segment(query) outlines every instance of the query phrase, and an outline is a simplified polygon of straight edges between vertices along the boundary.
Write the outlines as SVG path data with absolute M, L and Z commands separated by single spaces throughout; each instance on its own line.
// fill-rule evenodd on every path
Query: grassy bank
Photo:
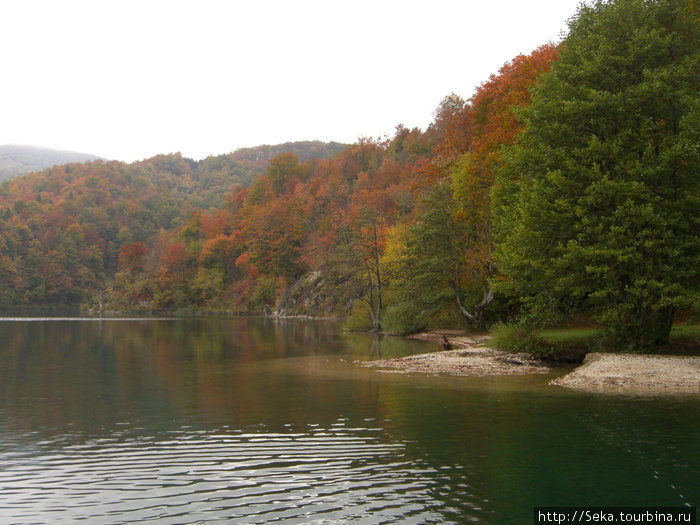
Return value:
M 614 352 L 606 337 L 604 330 L 599 328 L 572 328 L 550 329 L 532 331 L 518 326 L 510 325 L 498 325 L 491 329 L 491 339 L 489 346 L 502 350 L 512 352 L 527 352 L 546 360 L 579 362 L 590 352 Z M 700 355 L 700 325 L 680 325 L 673 327 L 668 345 L 656 348 L 654 353 L 668 355 Z

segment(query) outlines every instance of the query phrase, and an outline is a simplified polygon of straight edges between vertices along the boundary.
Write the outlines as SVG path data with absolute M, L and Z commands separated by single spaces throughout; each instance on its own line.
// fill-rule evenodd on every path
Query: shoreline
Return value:
M 462 331 L 450 330 L 437 330 L 407 336 L 411 339 L 436 342 L 438 351 L 403 357 L 359 362 L 360 366 L 378 369 L 379 372 L 390 373 L 416 373 L 467 376 L 545 374 L 551 372 L 552 367 L 526 353 L 509 353 L 482 346 L 489 339 L 489 335 L 479 334 L 469 335 Z
M 700 356 L 639 354 L 589 353 L 580 365 L 568 374 L 549 381 L 549 385 L 594 392 L 642 394 L 700 394 Z M 489 336 L 484 334 L 470 334 L 455 330 L 436 330 L 408 336 L 412 339 L 435 342 L 438 347 L 437 351 L 398 358 L 358 362 L 361 367 L 374 368 L 383 373 L 418 373 L 434 375 L 473 376 L 547 374 L 555 370 L 553 366 L 526 353 L 510 353 L 487 347 Z
M 552 380 L 549 384 L 580 390 L 603 392 L 691 394 L 700 394 L 700 356 L 689 356 L 644 354 L 589 353 L 581 365 L 566 376 Z

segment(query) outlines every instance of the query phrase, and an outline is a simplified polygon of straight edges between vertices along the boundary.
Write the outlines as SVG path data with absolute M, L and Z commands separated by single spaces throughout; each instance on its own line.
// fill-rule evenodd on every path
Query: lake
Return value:
M 700 497 L 700 396 L 633 396 L 581 393 L 547 385 L 549 376 L 471 378 L 384 373 L 355 365 L 354 361 L 433 351 L 435 344 L 344 332 L 335 322 L 233 318 L 177 319 L 63 319 L 0 319 L 0 523 L 141 523 L 180 524 L 213 522 L 250 523 L 532 523 L 533 506 L 697 506 Z

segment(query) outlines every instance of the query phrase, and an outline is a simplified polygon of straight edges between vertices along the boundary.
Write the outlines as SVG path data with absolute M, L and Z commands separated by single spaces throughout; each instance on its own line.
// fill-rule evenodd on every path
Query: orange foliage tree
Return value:
M 458 308 L 465 318 L 480 327 L 484 328 L 483 311 L 491 302 L 494 296 L 489 280 L 494 273 L 493 252 L 493 239 L 490 198 L 490 193 L 496 174 L 502 163 L 502 148 L 512 143 L 524 126 L 518 117 L 518 109 L 531 104 L 530 90 L 542 74 L 548 71 L 557 54 L 555 45 L 549 44 L 537 49 L 527 56 L 521 55 L 506 64 L 486 82 L 479 87 L 471 100 L 469 125 L 470 133 L 469 150 L 451 170 L 452 187 L 456 205 L 457 220 L 463 225 L 463 237 L 459 247 L 463 251 L 460 278 L 465 282 L 480 283 L 483 291 L 481 298 L 469 307 L 462 302 L 461 294 L 457 293 Z

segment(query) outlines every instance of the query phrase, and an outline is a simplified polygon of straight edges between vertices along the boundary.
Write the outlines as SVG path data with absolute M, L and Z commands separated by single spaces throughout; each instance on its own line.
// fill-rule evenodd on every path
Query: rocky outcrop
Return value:
M 353 298 L 346 297 L 343 293 L 343 284 L 342 280 L 330 278 L 321 270 L 315 270 L 303 276 L 289 288 L 279 299 L 274 310 L 266 311 L 266 315 L 275 318 L 298 317 L 314 317 L 319 318 L 342 317 L 348 314 L 352 306 Z

